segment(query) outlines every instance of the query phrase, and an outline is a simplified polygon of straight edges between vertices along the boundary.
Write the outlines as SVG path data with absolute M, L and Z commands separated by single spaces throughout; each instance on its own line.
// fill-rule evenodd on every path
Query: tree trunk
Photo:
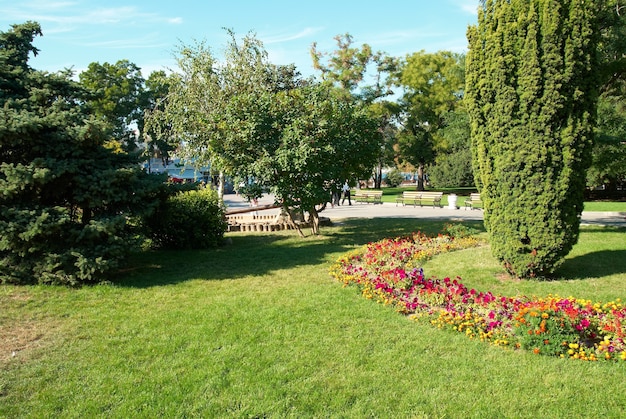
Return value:
M 316 207 L 314 207 L 310 209 L 309 214 L 309 221 L 311 225 L 311 230 L 313 235 L 319 235 L 319 215 L 315 208 Z
M 289 218 L 289 223 L 291 227 L 297 231 L 299 236 L 303 239 L 305 237 L 298 223 L 294 220 L 294 216 L 293 211 L 287 207 L 283 207 L 285 212 L 288 214 Z
M 421 162 L 418 167 L 417 184 L 417 190 L 420 191 L 424 191 L 425 187 L 424 182 L 424 166 Z
M 376 169 L 374 180 L 375 180 L 374 184 L 374 188 L 376 189 L 380 189 L 381 188 L 382 180 L 382 164 L 379 164 Z

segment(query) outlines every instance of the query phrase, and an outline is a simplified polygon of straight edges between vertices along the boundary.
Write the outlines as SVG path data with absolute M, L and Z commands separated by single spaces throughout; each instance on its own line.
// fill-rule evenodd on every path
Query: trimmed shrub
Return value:
M 474 186 L 474 180 L 471 161 L 471 153 L 469 149 L 454 151 L 448 154 L 445 154 L 437 158 L 436 164 L 428 169 L 429 179 L 431 184 L 438 188 L 465 187 L 469 187 Z
M 397 169 L 393 169 L 387 174 L 386 179 L 386 183 L 391 187 L 396 187 L 400 185 L 404 179 L 404 177 L 401 172 Z
M 203 249 L 217 246 L 222 242 L 226 228 L 226 224 L 223 206 L 220 203 L 216 192 L 210 189 L 200 189 L 191 191 L 179 192 L 167 198 L 147 221 L 149 236 L 154 247 L 166 249 Z
M 587 169 L 590 165 L 598 87 L 597 45 L 599 30 L 595 16 L 599 6 L 594 1 L 536 0 L 491 1 L 480 7 L 478 26 L 468 30 L 470 45 L 467 62 L 465 103 L 470 115 L 473 153 L 477 170 L 477 183 L 484 205 L 484 221 L 490 235 L 492 251 L 512 275 L 523 278 L 547 276 L 554 272 L 578 240 Z

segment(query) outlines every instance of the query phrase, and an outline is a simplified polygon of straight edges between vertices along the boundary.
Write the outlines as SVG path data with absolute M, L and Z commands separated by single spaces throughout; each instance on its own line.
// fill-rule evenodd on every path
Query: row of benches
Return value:
M 413 206 L 428 204 L 441 207 L 441 201 L 443 196 L 443 192 L 417 191 L 404 191 L 401 197 L 396 197 L 396 206 L 402 202 L 402 205 L 413 204 Z M 382 203 L 382 197 L 383 191 L 377 190 L 359 190 L 354 193 L 354 199 L 356 202 L 371 203 Z M 464 201 L 464 207 L 472 209 L 482 206 L 482 202 L 479 193 L 473 193 Z
M 443 196 L 443 192 L 413 191 L 404 191 L 402 197 L 396 198 L 396 207 L 400 202 L 404 205 L 411 203 L 415 206 L 419 205 L 430 204 L 441 207 L 441 200 Z M 464 203 L 465 208 L 469 208 L 472 209 L 482 207 L 482 201 L 479 193 L 471 193 Z
M 404 191 L 402 197 L 396 198 L 396 207 L 400 202 L 404 205 L 411 203 L 415 206 L 418 204 L 422 207 L 424 203 L 432 203 L 433 207 L 436 206 L 441 206 L 441 200 L 444 192 L 409 191 Z

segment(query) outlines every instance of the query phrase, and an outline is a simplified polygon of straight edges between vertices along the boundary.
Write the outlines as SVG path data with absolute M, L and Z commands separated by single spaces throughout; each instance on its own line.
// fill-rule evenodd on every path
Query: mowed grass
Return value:
M 0 286 L 0 417 L 148 417 L 393 417 L 502 418 L 621 417 L 626 408 L 626 363 L 589 363 L 547 358 L 519 351 L 505 350 L 408 320 L 390 308 L 362 298 L 354 288 L 344 288 L 329 277 L 327 268 L 343 252 L 370 241 L 421 231 L 437 233 L 444 223 L 411 219 L 350 220 L 322 231 L 324 236 L 299 239 L 291 232 L 264 234 L 228 234 L 233 243 L 217 250 L 184 252 L 149 252 L 134 256 L 131 266 L 110 284 L 76 288 Z M 547 282 L 523 282 L 506 279 L 487 247 L 440 255 L 425 265 L 426 275 L 459 276 L 469 286 L 504 294 L 521 293 L 543 295 L 550 292 L 603 300 L 626 297 L 626 231 L 612 228 L 584 228 L 580 241 L 559 272 L 563 280 Z M 482 223 L 467 224 L 482 230 Z

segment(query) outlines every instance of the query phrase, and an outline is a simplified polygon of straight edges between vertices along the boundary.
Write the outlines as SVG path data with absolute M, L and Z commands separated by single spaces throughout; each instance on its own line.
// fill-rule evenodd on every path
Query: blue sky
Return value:
M 207 0 L 203 1 L 169 0 L 124 0 L 0 0 L 0 30 L 7 31 L 12 24 L 33 20 L 41 24 L 44 37 L 36 37 L 35 44 L 41 53 L 29 63 L 36 69 L 54 71 L 72 67 L 77 72 L 84 70 L 90 62 L 113 63 L 121 59 L 127 59 L 140 67 L 145 78 L 154 70 L 176 67 L 172 57 L 177 44 L 190 44 L 197 40 L 205 41 L 218 57 L 226 42 L 224 27 L 233 29 L 239 37 L 251 31 L 263 42 L 271 61 L 276 64 L 295 64 L 304 76 L 314 75 L 309 53 L 312 42 L 317 42 L 319 51 L 333 51 L 336 45 L 333 37 L 340 34 L 351 33 L 357 46 L 367 42 L 375 51 L 383 51 L 396 57 L 422 50 L 432 52 L 443 50 L 463 52 L 467 49 L 466 32 L 467 26 L 476 22 L 478 0 L 392 0 L 382 1 L 346 0 L 302 2 L 294 0 Z

